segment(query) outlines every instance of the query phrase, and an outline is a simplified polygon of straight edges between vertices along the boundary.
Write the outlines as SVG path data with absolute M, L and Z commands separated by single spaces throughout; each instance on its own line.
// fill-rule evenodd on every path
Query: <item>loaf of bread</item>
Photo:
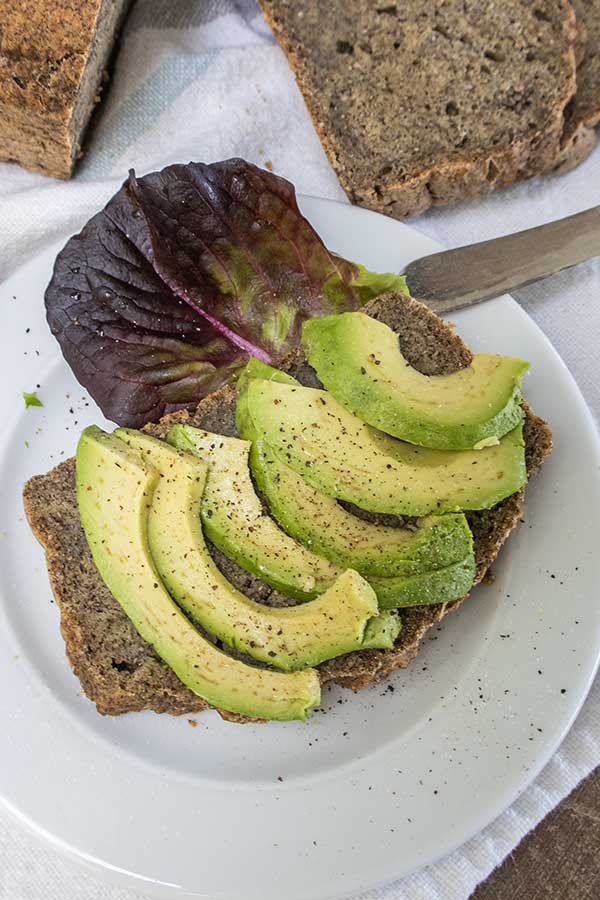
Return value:
M 576 89 L 576 66 L 582 50 L 584 29 L 578 30 L 574 8 L 568 0 L 442 0 L 411 0 L 401 3 L 336 0 L 326 5 L 300 0 L 258 0 L 292 66 L 325 149 L 345 191 L 355 203 L 398 217 L 416 214 L 435 204 L 447 203 L 580 161 L 592 147 L 590 127 L 598 101 L 597 59 L 586 56 L 581 68 L 593 96 L 591 102 L 584 93 L 572 104 Z M 590 9 L 594 32 L 598 27 L 596 0 L 577 0 L 578 7 Z M 573 111 L 571 132 L 565 136 L 565 112 Z
M 93 108 L 99 97 L 104 69 L 129 0 L 2 0 L 0 7 L 0 159 L 17 162 L 27 168 L 59 178 L 69 178 L 81 149 L 82 137 Z
M 46 474 L 30 479 L 24 489 L 25 509 L 31 528 L 45 549 L 51 583 L 61 614 L 61 626 L 68 658 L 87 696 L 94 701 L 100 713 L 113 715 L 145 709 L 176 714 L 199 712 L 208 705 L 188 689 L 142 639 L 103 582 L 95 566 L 79 518 L 75 488 L 75 466 L 72 458 Z M 470 351 L 450 327 L 421 304 L 403 295 L 389 295 L 375 299 L 364 310 L 399 332 L 401 351 L 411 364 L 426 374 L 446 374 L 468 365 L 472 358 Z M 392 670 L 407 666 L 416 654 L 426 632 L 463 601 L 402 609 L 402 629 L 393 650 L 360 650 L 323 663 L 318 669 L 323 683 L 332 681 L 356 691 L 386 677 Z M 517 526 L 523 511 L 524 489 L 489 509 L 467 514 L 473 533 L 477 567 L 476 583 L 482 580 L 511 531 Z M 173 424 L 182 422 L 227 435 L 235 435 L 235 386 L 229 385 L 203 399 L 194 412 L 177 411 L 145 429 L 162 438 Z M 291 602 L 251 575 L 210 545 L 213 558 L 228 580 L 253 599 L 272 605 Z M 524 431 L 527 470 L 530 477 L 540 468 L 551 449 L 552 437 L 545 423 L 526 408 Z M 317 386 L 316 376 L 299 351 L 294 351 L 280 366 L 308 386 Z M 243 717 L 221 711 L 225 718 L 243 722 Z

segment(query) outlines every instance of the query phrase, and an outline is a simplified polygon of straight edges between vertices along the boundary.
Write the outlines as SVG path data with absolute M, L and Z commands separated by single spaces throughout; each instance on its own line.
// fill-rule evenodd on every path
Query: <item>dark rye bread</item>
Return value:
M 69 178 L 80 152 L 83 134 L 95 103 L 99 100 L 105 66 L 129 0 L 3 0 L 0 4 L 0 159 L 16 162 L 29 169 L 60 178 Z
M 184 686 L 140 638 L 96 572 L 79 520 L 74 487 L 74 460 L 69 460 L 45 475 L 33 477 L 24 488 L 25 509 L 33 531 L 45 549 L 51 584 L 61 612 L 61 625 L 69 661 L 85 692 L 101 713 L 114 714 L 144 709 L 177 714 L 197 712 L 207 706 Z M 427 374 L 448 373 L 468 365 L 472 354 L 450 327 L 419 303 L 401 295 L 389 295 L 372 302 L 366 310 L 399 332 L 402 351 L 411 363 Z M 319 667 L 323 682 L 333 681 L 356 690 L 383 678 L 393 669 L 406 666 L 416 655 L 420 641 L 427 630 L 458 606 L 458 602 L 402 611 L 403 627 L 395 648 L 389 651 L 359 651 L 331 661 Z M 478 582 L 482 579 L 522 513 L 523 495 L 522 491 L 489 510 L 469 515 L 475 538 Z M 147 429 L 163 437 L 173 423 L 184 421 L 222 434 L 235 435 L 235 388 L 228 386 L 202 400 L 195 412 L 176 412 Z M 546 425 L 526 408 L 525 436 L 528 474 L 537 472 L 551 448 L 551 435 Z M 230 580 L 257 600 L 274 605 L 290 602 L 213 550 L 215 559 Z M 315 375 L 297 350 L 281 366 L 307 384 L 316 384 Z M 242 718 L 223 714 L 239 722 Z
M 566 0 L 415 0 L 399 3 L 341 0 L 325 5 L 304 0 L 258 0 L 291 65 L 325 149 L 343 187 L 354 203 L 398 217 L 414 215 L 434 204 L 445 204 L 580 161 L 590 148 L 583 140 L 563 142 L 564 111 L 576 92 L 576 60 L 582 46 L 572 5 Z
M 576 12 L 577 22 L 584 36 L 583 47 L 583 58 L 577 70 L 577 92 L 566 111 L 565 132 L 563 140 L 566 159 L 566 168 L 570 168 L 570 160 L 577 156 L 585 157 L 595 145 L 597 138 L 595 128 L 600 122 L 600 0 L 571 0 Z

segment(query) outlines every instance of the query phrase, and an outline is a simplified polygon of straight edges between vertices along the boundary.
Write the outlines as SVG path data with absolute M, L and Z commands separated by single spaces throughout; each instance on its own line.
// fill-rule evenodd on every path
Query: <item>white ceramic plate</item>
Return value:
M 108 425 L 73 378 L 45 324 L 42 296 L 57 248 L 34 259 L 0 288 L 3 336 L 0 369 L 3 432 L 0 445 L 0 795 L 6 807 L 56 847 L 148 895 L 236 900 L 319 900 L 342 897 L 397 878 L 451 851 L 494 819 L 528 785 L 564 737 L 586 695 L 597 666 L 600 643 L 600 558 L 596 550 L 600 518 L 599 446 L 591 417 L 571 376 L 545 337 L 508 296 L 454 316 L 459 332 L 473 347 L 523 356 L 533 364 L 524 389 L 535 410 L 551 422 L 555 437 L 555 452 L 528 492 L 525 521 L 494 566 L 495 584 L 477 588 L 470 601 L 432 633 L 414 664 L 382 685 L 354 695 L 339 688 L 324 691 L 324 708 L 307 723 L 232 726 L 211 712 L 193 718 L 198 722 L 147 713 L 104 719 L 84 697 L 67 664 L 42 553 L 25 523 L 21 500 L 22 482 L 72 454 L 80 428 L 92 422 Z M 399 222 L 349 206 L 307 198 L 300 204 L 329 247 L 376 270 L 400 270 L 409 260 L 437 249 L 433 242 Z M 38 386 L 44 407 L 25 409 L 21 394 Z

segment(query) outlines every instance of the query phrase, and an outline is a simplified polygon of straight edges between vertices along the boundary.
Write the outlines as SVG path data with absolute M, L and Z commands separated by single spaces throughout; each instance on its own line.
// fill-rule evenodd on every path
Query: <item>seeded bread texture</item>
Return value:
M 83 135 L 94 105 L 98 100 L 105 66 L 129 0 L 3 0 L 0 16 L 0 159 L 16 162 L 29 169 L 60 178 L 69 178 L 81 149 Z
M 97 574 L 77 513 L 73 460 L 69 460 L 45 475 L 36 476 L 26 484 L 24 492 L 25 509 L 33 531 L 45 549 L 51 584 L 61 612 L 61 626 L 68 658 L 88 697 L 96 703 L 99 712 L 113 715 L 145 708 L 173 714 L 193 713 L 206 708 L 206 704 L 187 689 L 140 638 Z M 398 331 L 401 349 L 408 360 L 426 374 L 446 374 L 468 365 L 472 354 L 450 327 L 421 304 L 402 295 L 388 295 L 372 302 L 365 310 Z M 460 602 L 402 610 L 403 627 L 394 650 L 356 651 L 321 665 L 322 682 L 332 681 L 356 690 L 384 678 L 393 669 L 406 666 L 416 655 L 420 641 L 429 628 L 458 606 Z M 474 532 L 478 582 L 482 579 L 523 512 L 523 490 L 489 510 L 470 514 L 469 519 Z M 202 400 L 195 411 L 174 413 L 146 429 L 163 438 L 172 424 L 183 422 L 228 435 L 235 435 L 235 387 L 228 386 Z M 291 602 L 213 549 L 214 559 L 232 582 L 257 600 L 274 606 Z M 547 426 L 526 407 L 525 434 L 527 466 L 530 476 L 538 470 L 551 448 L 551 436 Z M 297 350 L 281 366 L 308 385 L 317 384 L 314 373 Z M 227 718 L 243 722 L 243 718 L 221 713 Z
M 258 0 L 291 65 L 325 149 L 345 191 L 355 203 L 398 217 L 411 216 L 430 207 L 482 193 L 583 158 L 584 140 L 563 142 L 564 111 L 576 92 L 576 60 L 582 44 L 573 9 L 568 0 L 413 0 L 401 3 L 338 0 L 324 6 L 304 0 Z

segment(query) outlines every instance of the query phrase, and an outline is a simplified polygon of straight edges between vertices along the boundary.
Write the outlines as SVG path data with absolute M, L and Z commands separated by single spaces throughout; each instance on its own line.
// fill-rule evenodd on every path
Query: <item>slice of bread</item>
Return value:
M 113 715 L 145 708 L 175 714 L 198 712 L 207 705 L 190 692 L 144 643 L 101 580 L 94 565 L 79 521 L 74 484 L 74 460 L 70 459 L 45 475 L 33 477 L 24 488 L 25 510 L 34 533 L 45 549 L 51 584 L 61 612 L 61 626 L 70 663 L 88 697 L 96 703 L 99 712 Z M 421 304 L 402 295 L 387 295 L 372 302 L 365 310 L 398 331 L 402 352 L 413 365 L 426 374 L 444 374 L 469 364 L 472 354 L 450 327 Z M 461 602 L 402 610 L 403 627 L 394 650 L 358 651 L 325 663 L 319 668 L 323 682 L 332 681 L 357 690 L 383 678 L 393 669 L 406 666 L 415 656 L 424 633 Z M 474 533 L 477 564 L 477 582 L 483 579 L 500 548 L 523 514 L 523 490 L 489 510 L 468 515 Z M 174 422 L 184 422 L 227 435 L 235 435 L 235 387 L 227 386 L 202 400 L 195 411 L 174 413 L 146 430 L 163 437 Z M 292 603 L 214 550 L 214 557 L 228 579 L 257 600 L 274 605 Z M 546 425 L 526 408 L 525 433 L 527 467 L 530 476 L 538 470 L 551 448 L 551 435 Z M 281 365 L 306 385 L 317 385 L 316 376 L 297 350 Z M 227 718 L 242 722 L 241 717 L 221 712 Z
M 129 0 L 3 0 L 0 16 L 0 159 L 17 162 L 26 168 L 59 178 L 69 178 L 81 149 L 84 131 L 100 92 L 104 69 Z
M 597 137 L 595 128 L 600 122 L 600 0 L 571 0 L 576 12 L 577 22 L 584 37 L 583 46 L 583 57 L 577 71 L 577 93 L 566 110 L 562 152 L 558 172 L 562 173 L 587 156 L 596 144 Z
M 412 0 L 402 3 L 338 0 L 326 6 L 302 0 L 258 0 L 291 64 L 325 149 L 343 187 L 354 203 L 398 217 L 414 215 L 434 204 L 444 204 L 487 191 L 580 160 L 589 148 L 583 140 L 562 142 L 565 109 L 576 92 L 576 60 L 581 47 L 574 11 L 568 0 L 507 0 L 485 3 L 450 0 Z

